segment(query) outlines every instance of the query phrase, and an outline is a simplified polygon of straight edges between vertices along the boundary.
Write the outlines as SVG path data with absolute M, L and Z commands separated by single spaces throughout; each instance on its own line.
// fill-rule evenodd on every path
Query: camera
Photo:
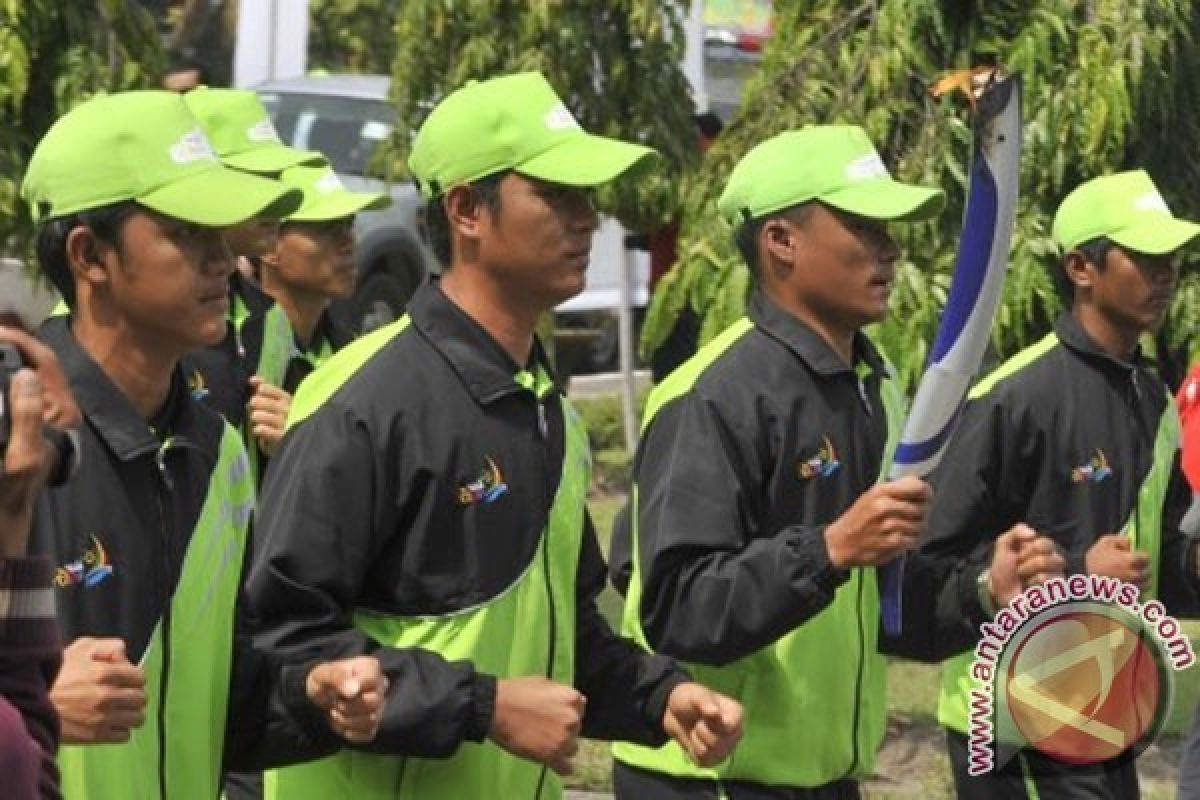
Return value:
M 0 454 L 6 453 L 10 433 L 9 388 L 13 375 L 25 365 L 19 350 L 12 344 L 5 342 L 0 342 Z
M 47 479 L 47 485 L 56 486 L 64 484 L 73 476 L 79 465 L 81 452 L 77 431 L 65 431 L 46 426 L 43 431 L 43 435 L 52 448 L 54 461 Z M 10 408 L 10 386 L 13 377 L 25 364 L 19 349 L 11 343 L 0 341 L 0 473 L 3 473 L 2 460 L 7 451 L 11 431 Z

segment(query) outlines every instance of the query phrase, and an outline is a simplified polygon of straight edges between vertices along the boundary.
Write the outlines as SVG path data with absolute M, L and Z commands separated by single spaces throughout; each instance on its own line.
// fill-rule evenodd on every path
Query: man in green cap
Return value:
M 631 564 L 623 629 L 650 650 L 686 660 L 699 680 L 742 701 L 746 709 L 745 735 L 734 757 L 710 770 L 696 766 L 673 743 L 657 749 L 627 744 L 614 745 L 618 798 L 857 798 L 857 778 L 869 775 L 886 726 L 885 662 L 877 651 L 879 600 L 874 567 L 914 547 L 924 526 L 931 489 L 915 476 L 884 483 L 903 417 L 903 398 L 891 369 L 860 329 L 885 317 L 899 249 L 887 231 L 888 222 L 928 219 L 944 205 L 941 191 L 895 182 L 861 127 L 829 125 L 784 132 L 752 148 L 735 167 L 718 204 L 756 287 L 746 315 L 670 375 L 649 397 L 635 466 L 629 525 Z M 910 558 L 905 604 L 910 639 L 893 647 L 928 659 L 963 646 L 972 632 L 956 602 L 940 615 L 934 613 L 942 572 Z M 1003 599 L 1015 594 L 1024 582 L 1056 571 L 1056 557 L 1027 531 L 1008 535 L 991 555 L 997 566 L 994 592 Z
M 279 225 L 279 218 L 258 215 L 226 229 L 225 239 L 238 260 L 239 269 L 230 278 L 230 300 L 226 336 L 215 346 L 198 351 L 188 358 L 195 385 L 203 385 L 206 402 L 244 432 L 246 446 L 259 479 L 266 464 L 262 458 L 275 452 L 283 433 L 291 395 L 283 389 L 285 373 L 295 353 L 292 331 L 285 313 L 257 284 L 255 276 L 263 258 L 275 250 Z M 300 165 L 319 167 L 326 162 L 319 152 L 299 150 L 283 144 L 257 94 L 249 90 L 200 87 L 183 96 L 225 166 L 273 180 L 285 170 Z
M 283 171 L 279 179 L 284 185 L 301 190 L 304 198 L 302 206 L 283 220 L 275 246 L 261 261 L 262 288 L 284 309 L 291 325 L 296 353 L 288 365 L 282 384 L 283 391 L 292 394 L 303 379 L 353 338 L 352 333 L 338 326 L 327 312 L 330 302 L 350 296 L 355 286 L 355 243 L 353 229 L 356 214 L 365 210 L 379 210 L 391 205 L 391 197 L 384 193 L 349 192 L 330 167 L 296 166 Z M 251 400 L 251 425 L 258 427 L 257 410 Z
M 1054 277 L 1068 308 L 1045 338 L 1010 359 L 972 389 L 959 429 L 932 480 L 937 489 L 925 552 L 941 558 L 958 558 L 1012 526 L 1022 523 L 1054 539 L 1065 555 L 1067 573 L 1111 576 L 1141 587 L 1143 597 L 1158 597 L 1170 613 L 1195 613 L 1195 551 L 1178 527 L 1191 498 L 1178 464 L 1178 424 L 1173 399 L 1139 350 L 1139 338 L 1159 328 L 1172 300 L 1178 276 L 1177 252 L 1200 234 L 1200 226 L 1174 217 L 1150 177 L 1139 169 L 1094 179 L 1073 190 L 1062 203 L 1053 221 L 1053 236 L 1065 255 Z M 945 728 L 959 797 L 977 798 L 1138 798 L 1136 763 L 1132 752 L 1100 761 L 1084 757 L 1072 766 L 1029 747 L 991 773 L 970 777 L 967 741 L 970 655 L 966 653 L 944 664 L 938 718 Z M 981 564 L 961 573 L 961 592 L 970 593 Z
M 443 276 L 417 290 L 403 318 L 346 346 L 300 386 L 293 405 L 287 438 L 266 482 L 247 597 L 260 628 L 259 643 L 282 662 L 368 653 L 378 656 L 392 687 L 375 742 L 316 763 L 267 773 L 268 798 L 558 798 L 580 735 L 659 743 L 672 736 L 701 764 L 721 760 L 740 733 L 740 706 L 692 682 L 668 659 L 648 656 L 612 632 L 594 605 L 606 572 L 585 506 L 591 459 L 582 422 L 556 386 L 534 331 L 539 316 L 582 290 L 597 217 L 586 190 L 612 180 L 653 154 L 648 148 L 585 133 L 541 74 L 523 73 L 470 84 L 450 94 L 432 111 L 416 137 L 408 166 L 427 197 L 431 243 L 447 265 Z
M 35 149 L 21 190 L 39 224 L 37 247 L 40 266 L 68 300 L 71 314 L 51 318 L 41 333 L 61 362 L 86 422 L 81 429 L 82 468 L 72 482 L 43 492 L 36 508 L 30 549 L 55 560 L 58 618 L 68 647 L 50 695 L 62 722 L 64 746 L 59 757 L 64 795 L 73 798 L 215 798 L 226 751 L 233 761 L 279 763 L 334 750 L 344 738 L 369 739 L 382 701 L 383 681 L 377 661 L 367 658 L 276 669 L 235 633 L 236 604 L 255 489 L 240 438 L 219 416 L 193 400 L 178 364 L 188 351 L 215 343 L 224 335 L 232 261 L 221 230 L 253 216 L 290 213 L 300 201 L 297 191 L 224 168 L 180 96 L 156 90 L 103 96 L 84 103 L 55 122 Z

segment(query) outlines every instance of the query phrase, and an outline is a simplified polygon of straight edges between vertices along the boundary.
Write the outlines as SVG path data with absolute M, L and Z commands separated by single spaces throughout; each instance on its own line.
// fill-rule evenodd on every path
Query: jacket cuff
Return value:
M 971 629 L 976 631 L 982 625 L 991 621 L 992 617 L 982 605 L 980 599 L 978 581 L 980 576 L 987 568 L 987 564 L 971 560 L 966 562 L 957 572 L 956 581 L 956 589 L 960 608 Z
M 672 661 L 673 669 L 657 683 L 647 698 L 644 711 L 649 730 L 662 737 L 659 744 L 665 742 L 667 737 L 663 724 L 668 703 L 669 697 L 676 687 L 685 682 L 690 682 L 694 679 L 677 664 Z M 655 658 L 665 658 L 660 655 Z
M 1077 574 L 1087 574 L 1086 562 L 1087 548 L 1081 548 L 1065 553 L 1065 559 L 1064 570 L 1067 577 Z
M 308 698 L 306 685 L 309 672 L 321 663 L 318 659 L 303 664 L 281 667 L 281 697 L 286 710 L 293 718 L 307 737 L 314 743 L 345 743 L 330 727 L 324 712 L 320 709 Z
M 471 699 L 470 716 L 465 734 L 467 740 L 475 742 L 482 742 L 490 732 L 495 710 L 497 681 L 495 676 L 480 673 L 476 673 L 470 691 Z
M 821 526 L 816 529 L 816 536 L 809 533 L 803 533 L 795 538 L 795 547 L 801 558 L 805 568 L 805 572 L 819 588 L 831 594 L 850 578 L 851 569 L 839 569 L 832 563 L 825 537 L 827 526 Z

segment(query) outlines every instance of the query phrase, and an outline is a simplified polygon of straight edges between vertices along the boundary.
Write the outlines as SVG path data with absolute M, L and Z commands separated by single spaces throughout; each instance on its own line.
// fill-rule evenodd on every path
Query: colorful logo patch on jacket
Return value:
M 837 456 L 836 450 L 830 439 L 826 436 L 816 454 L 809 458 L 800 460 L 797 467 L 798 474 L 801 479 L 808 480 L 818 477 L 824 478 L 833 475 L 841 466 Z
M 486 464 L 479 478 L 460 486 L 458 492 L 458 500 L 461 505 L 472 505 L 480 503 L 490 504 L 503 495 L 508 491 L 508 487 L 498 466 L 490 456 L 485 458 Z
M 197 369 L 193 369 L 191 374 L 187 380 L 190 393 L 193 399 L 200 401 L 205 400 L 210 393 L 207 383 L 203 374 Z
M 1110 477 L 1113 473 L 1106 456 L 1103 451 L 1097 448 L 1094 455 L 1086 464 L 1071 469 L 1071 479 L 1073 483 L 1099 483 Z
M 56 568 L 55 583 L 57 587 L 66 587 L 81 584 L 89 588 L 96 586 L 108 579 L 113 573 L 113 568 L 107 553 L 94 533 L 91 537 L 91 543 L 80 559 Z

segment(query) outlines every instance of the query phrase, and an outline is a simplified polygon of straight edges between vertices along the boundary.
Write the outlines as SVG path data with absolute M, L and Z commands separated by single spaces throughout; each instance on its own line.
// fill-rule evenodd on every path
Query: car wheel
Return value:
M 413 291 L 405 282 L 393 274 L 382 272 L 370 276 L 359 289 L 354 297 L 352 316 L 354 325 L 360 333 L 364 334 L 398 319 L 404 312 L 404 308 Z

